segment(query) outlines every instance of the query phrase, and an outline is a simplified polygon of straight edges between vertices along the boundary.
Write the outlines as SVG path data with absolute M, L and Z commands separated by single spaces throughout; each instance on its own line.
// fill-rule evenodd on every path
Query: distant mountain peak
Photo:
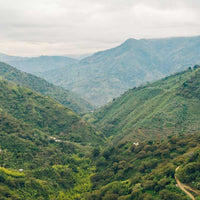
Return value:
M 138 39 L 130 38 L 128 39 L 118 47 L 122 47 L 126 49 L 127 50 L 129 50 L 135 48 L 140 48 L 141 46 L 146 40 L 142 39 Z

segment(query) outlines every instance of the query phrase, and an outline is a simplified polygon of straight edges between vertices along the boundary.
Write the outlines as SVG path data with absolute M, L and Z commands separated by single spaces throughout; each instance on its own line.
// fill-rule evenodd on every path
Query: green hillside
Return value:
M 31 90 L 27 88 L 23 88 L 7 82 L 1 79 L 0 84 L 0 107 L 2 111 L 8 114 L 24 123 L 29 125 L 29 127 L 39 129 L 47 134 L 57 136 L 64 139 L 80 143 L 87 143 L 92 142 L 94 143 L 98 136 L 97 136 L 95 131 L 92 127 L 88 125 L 77 115 L 70 109 L 63 106 L 54 100 L 48 97 L 42 95 Z
M 70 109 L 65 107 L 49 97 L 37 93 L 27 88 L 18 86 L 11 82 L 0 79 L 0 199 L 5 200 L 121 200 L 161 200 L 189 200 L 189 197 L 177 186 L 176 178 L 187 187 L 196 200 L 200 200 L 200 160 L 199 103 L 200 98 L 199 94 L 200 69 L 198 65 L 194 68 L 178 73 L 156 82 L 130 90 L 120 97 L 94 114 L 96 125 L 101 128 L 109 139 L 105 140 L 102 133 L 79 117 Z M 129 132 L 137 117 L 136 130 L 139 123 L 140 132 Z M 173 126 L 166 125 L 173 121 Z M 166 123 L 162 121 L 163 115 L 168 117 L 163 119 Z M 134 115 L 130 114 L 138 108 Z M 142 141 L 142 137 L 148 140 Z M 148 125 L 148 132 L 145 131 Z M 95 120 L 90 117 L 90 121 Z
M 122 44 L 114 48 L 99 52 L 76 63 L 59 69 L 47 71 L 40 74 L 40 75 L 50 82 L 71 90 L 79 94 L 93 104 L 97 106 L 102 106 L 121 94 L 130 88 L 143 84 L 149 81 L 157 80 L 172 73 L 184 70 L 189 66 L 193 66 L 200 63 L 200 36 L 196 37 L 184 37 L 176 38 L 154 39 L 143 39 L 139 40 L 133 39 L 129 39 Z
M 77 193 L 89 192 L 90 184 L 89 178 L 92 173 L 92 167 L 89 159 L 85 157 L 90 151 L 93 145 L 100 145 L 103 140 L 102 136 L 91 126 L 86 123 L 70 109 L 65 107 L 49 97 L 44 96 L 31 90 L 0 79 L 0 170 L 0 199 L 17 199 L 21 200 L 34 199 L 62 199 L 63 194 L 67 192 L 66 196 L 70 199 Z M 18 170 L 23 168 L 23 173 Z
M 189 69 L 179 73 L 170 76 L 155 82 L 131 89 L 118 98 L 113 100 L 114 101 L 96 111 L 90 121 L 92 121 L 110 138 L 118 141 L 128 139 L 134 140 L 162 138 L 175 133 L 191 133 L 195 131 L 200 131 L 200 77 L 200 67 L 195 65 L 194 69 L 189 68 Z
M 70 108 L 77 113 L 81 113 L 89 111 L 93 109 L 93 107 L 88 102 L 81 98 L 77 95 L 67 90 L 49 83 L 43 79 L 38 77 L 21 71 L 11 66 L 4 63 L 0 62 L 0 76 L 8 80 L 16 83 L 22 86 L 28 87 L 33 90 L 47 96 L 49 96 L 53 98 L 62 104 Z

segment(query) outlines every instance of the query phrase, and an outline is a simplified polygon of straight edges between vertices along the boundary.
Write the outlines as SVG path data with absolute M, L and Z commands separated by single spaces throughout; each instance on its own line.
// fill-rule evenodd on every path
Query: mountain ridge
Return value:
M 125 138 L 138 139 L 142 140 L 147 138 L 152 139 L 155 137 L 162 137 L 164 136 L 158 134 L 162 131 L 166 132 L 164 137 L 172 134 L 177 131 L 190 133 L 191 132 L 200 130 L 199 121 L 200 115 L 199 108 L 200 106 L 199 101 L 200 71 L 199 66 L 194 66 L 194 69 L 190 68 L 184 71 L 177 73 L 155 82 L 131 89 L 118 98 L 113 100 L 111 103 L 95 111 L 90 121 L 92 121 L 103 130 L 104 134 L 118 141 Z
M 193 66 L 200 63 L 200 36 L 193 37 L 152 39 L 140 39 L 142 40 L 131 39 L 127 40 L 119 46 L 103 51 L 98 52 L 74 64 L 54 70 L 47 71 L 40 74 L 40 76 L 53 83 L 69 89 L 79 94 L 99 107 L 105 104 L 121 94 L 130 88 L 151 81 L 157 80 L 169 74 L 183 70 L 189 66 Z
M 62 104 L 72 109 L 77 113 L 81 114 L 80 113 L 89 111 L 93 109 L 93 107 L 86 101 L 77 95 L 65 89 L 58 86 L 52 85 L 54 84 L 49 83 L 43 79 L 36 76 L 19 70 L 5 63 L 0 62 L 0 76 L 1 76 L 5 79 L 12 81 L 23 86 L 29 87 L 29 88 L 41 93 L 41 94 L 49 96 L 53 98 Z
M 36 92 L 26 87 L 22 87 L 6 80 L 1 78 L 0 81 L 1 108 L 1 113 L 7 114 L 11 116 L 25 125 L 27 124 L 31 128 L 35 128 L 46 133 L 50 135 L 55 135 L 60 136 L 72 141 L 80 142 L 86 140 L 91 139 L 89 135 L 86 137 L 87 133 L 90 133 L 90 129 L 95 134 L 95 130 L 85 122 L 81 118 L 81 117 L 74 113 L 71 109 L 64 106 L 59 103 L 53 99 L 49 97 Z M 77 138 L 81 137 L 86 138 L 79 141 L 79 139 L 76 140 L 76 134 Z
M 109 104 L 94 113 L 99 124 L 108 126 L 103 130 L 108 139 L 104 138 L 100 130 L 88 123 L 70 109 L 65 107 L 49 97 L 40 94 L 28 88 L 19 86 L 12 82 L 0 78 L 0 178 L 0 199 L 33 200 L 61 200 L 65 199 L 106 200 L 129 200 L 133 199 L 137 200 L 146 199 L 164 200 L 175 199 L 188 200 L 187 196 L 177 187 L 175 177 L 196 191 L 195 197 L 199 199 L 200 163 L 200 136 L 199 129 L 195 127 L 195 121 L 199 125 L 200 75 L 200 65 L 164 78 L 158 81 L 129 90 Z M 124 124 L 129 125 L 130 115 L 134 110 L 138 111 L 130 117 L 139 124 L 139 134 L 132 138 L 132 127 L 128 126 L 127 133 L 123 135 Z M 157 130 L 156 135 L 161 137 L 142 137 L 143 129 L 146 125 L 148 129 L 147 135 Z M 171 122 L 176 122 L 176 128 L 171 135 L 164 127 Z M 182 131 L 185 121 L 190 128 Z M 144 116 L 149 120 L 145 123 Z M 171 104 L 166 104 L 169 98 Z M 122 137 L 116 138 L 120 133 Z M 179 171 L 175 171 L 179 165 Z M 188 112 L 192 114 L 187 117 Z
M 5 54 L 0 53 L 0 61 L 2 61 L 12 65 L 20 70 L 30 73 L 39 73 L 50 70 L 56 69 L 62 67 L 63 67 L 66 65 L 76 63 L 78 60 L 74 58 L 72 58 L 65 56 L 47 56 L 43 55 L 34 57 L 28 57 L 12 56 Z

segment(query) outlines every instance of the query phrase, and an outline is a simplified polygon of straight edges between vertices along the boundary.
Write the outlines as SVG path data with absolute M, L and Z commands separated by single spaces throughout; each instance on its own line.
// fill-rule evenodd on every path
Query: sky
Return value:
M 200 35 L 200 0 L 0 0 L 0 53 L 4 53 L 12 55 L 25 56 L 50 55 L 75 55 L 92 53 L 101 50 L 111 48 L 120 44 L 129 38 L 134 38 L 138 39 L 145 38 L 157 38 L 181 36 L 193 36 Z

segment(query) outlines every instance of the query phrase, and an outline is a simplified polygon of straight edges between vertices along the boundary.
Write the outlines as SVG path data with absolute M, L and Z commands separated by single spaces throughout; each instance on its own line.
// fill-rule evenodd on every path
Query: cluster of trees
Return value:
M 131 200 L 132 199 L 136 200 L 145 199 L 175 199 L 188 199 L 186 195 L 176 186 L 176 182 L 174 176 L 176 167 L 180 166 L 177 177 L 179 177 L 182 182 L 192 186 L 196 190 L 200 189 L 199 187 L 200 179 L 200 134 L 196 134 L 188 135 L 182 135 L 170 136 L 168 140 L 143 142 L 138 145 L 132 144 L 129 142 L 121 142 L 115 147 L 111 147 L 96 154 L 96 150 L 93 158 L 96 165 L 96 173 L 91 178 L 92 185 L 94 191 L 87 194 L 87 199 L 93 200 L 100 199 L 108 200 L 109 199 Z

